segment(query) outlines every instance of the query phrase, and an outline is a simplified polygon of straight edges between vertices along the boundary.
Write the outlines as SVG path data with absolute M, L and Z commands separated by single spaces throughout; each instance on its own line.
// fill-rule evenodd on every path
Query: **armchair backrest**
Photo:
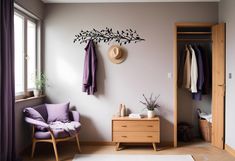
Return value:
M 31 108 L 33 108 L 40 113 L 42 117 L 43 117 L 46 122 L 48 118 L 48 115 L 47 110 L 45 104 L 41 104 L 41 105 L 34 106 Z

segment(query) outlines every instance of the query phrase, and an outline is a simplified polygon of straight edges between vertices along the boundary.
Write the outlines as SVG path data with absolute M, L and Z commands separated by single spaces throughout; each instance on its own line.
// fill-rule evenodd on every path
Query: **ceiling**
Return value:
M 221 0 L 41 0 L 45 3 L 111 3 L 128 2 L 218 2 Z

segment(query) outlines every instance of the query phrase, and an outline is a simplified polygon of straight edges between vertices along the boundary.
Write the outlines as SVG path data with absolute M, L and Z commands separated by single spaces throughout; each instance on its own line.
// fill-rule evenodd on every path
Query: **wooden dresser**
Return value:
M 119 150 L 120 143 L 152 143 L 154 150 L 156 150 L 156 143 L 160 143 L 160 121 L 159 117 L 152 118 L 148 118 L 134 119 L 127 117 L 114 117 L 112 120 L 112 141 L 116 143 L 116 150 Z

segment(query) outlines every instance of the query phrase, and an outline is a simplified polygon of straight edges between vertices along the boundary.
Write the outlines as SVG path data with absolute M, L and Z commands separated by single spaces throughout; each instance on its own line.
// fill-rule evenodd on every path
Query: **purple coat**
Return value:
M 96 80 L 97 62 L 97 58 L 94 44 L 92 40 L 89 40 L 89 41 L 85 49 L 86 52 L 84 64 L 83 82 L 83 89 L 82 87 L 83 92 L 87 92 L 88 95 L 92 94 L 93 95 L 97 90 L 96 84 Z

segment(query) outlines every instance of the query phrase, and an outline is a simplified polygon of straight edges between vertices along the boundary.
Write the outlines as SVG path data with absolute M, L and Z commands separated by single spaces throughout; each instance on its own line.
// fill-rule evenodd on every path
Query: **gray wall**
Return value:
M 167 74 L 173 72 L 173 31 L 175 22 L 217 22 L 218 14 L 218 3 L 124 3 L 117 4 L 46 4 L 45 27 L 45 71 L 48 77 L 50 86 L 47 89 L 47 96 L 51 102 L 61 102 L 70 101 L 72 105 L 81 113 L 83 127 L 81 131 L 81 140 L 86 141 L 111 141 L 111 118 L 117 111 L 120 103 L 125 103 L 128 108 L 133 112 L 141 113 L 144 106 L 138 102 L 142 99 L 142 94 L 150 95 L 152 93 L 156 95 L 160 94 L 159 102 L 161 106 L 159 113 L 162 117 L 161 124 L 161 141 L 166 142 L 173 141 L 173 79 L 168 79 Z M 84 51 L 85 44 L 73 43 L 74 35 L 82 30 L 101 29 L 107 27 L 111 27 L 115 30 L 120 30 L 128 28 L 136 29 L 137 31 L 146 41 L 135 44 L 131 44 L 124 46 L 128 53 L 128 58 L 123 64 L 117 65 L 110 62 L 107 56 L 107 52 L 110 45 L 102 43 L 97 46 L 98 62 L 98 93 L 94 96 L 89 96 L 81 92 L 83 71 Z
M 234 47 L 235 32 L 234 27 L 235 29 L 235 21 L 234 17 L 235 13 L 234 7 L 235 9 L 235 1 L 233 0 L 222 0 L 219 5 L 219 21 L 222 22 L 226 22 L 226 112 L 225 116 L 226 118 L 225 122 L 226 122 L 225 126 L 226 126 L 225 136 L 226 140 L 225 139 L 226 144 L 235 149 L 235 130 L 234 126 L 235 118 L 234 116 L 235 112 L 234 104 L 235 104 L 234 98 L 235 92 L 234 78 L 235 70 L 235 62 L 234 64 L 235 56 L 235 45 Z M 232 73 L 232 79 L 229 79 L 228 75 L 230 74 L 228 73 Z
M 43 99 L 38 99 L 34 100 L 30 100 L 22 102 L 19 102 L 15 104 L 15 115 L 16 133 L 16 149 L 17 153 L 19 153 L 23 151 L 31 142 L 31 128 L 24 122 L 23 117 L 22 110 L 26 107 L 36 105 L 43 103 Z M 41 20 L 43 20 L 44 12 L 44 3 L 43 3 L 39 0 L 16 0 L 15 2 L 25 9 L 30 12 L 36 16 Z

